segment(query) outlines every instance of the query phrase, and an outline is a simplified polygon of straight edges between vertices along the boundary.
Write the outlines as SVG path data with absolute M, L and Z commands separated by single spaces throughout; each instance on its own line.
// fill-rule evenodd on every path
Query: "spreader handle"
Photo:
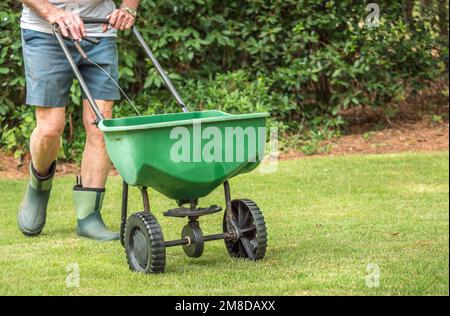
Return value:
M 159 63 L 137 28 L 133 26 L 132 30 L 136 37 L 138 41 L 146 53 L 149 58 L 152 62 L 161 76 L 166 86 L 169 90 L 173 96 L 180 107 L 182 108 L 183 112 L 189 112 L 188 108 L 185 104 L 181 97 L 169 78 L 165 71 Z
M 85 94 L 88 100 L 90 106 L 95 114 L 96 118 L 96 124 L 105 119 L 103 115 L 95 101 L 77 65 L 74 61 L 70 52 L 61 34 L 58 26 L 54 24 L 53 31 L 74 73 L 80 84 L 81 89 Z M 177 91 L 166 73 L 159 63 L 142 36 L 136 27 L 132 26 L 132 30 L 134 34 L 150 59 L 157 69 L 167 87 L 183 110 L 183 112 L 189 112 L 188 108 L 185 104 Z M 82 18 L 82 21 L 87 24 L 109 24 L 109 19 L 105 18 Z M 87 57 L 81 47 L 76 43 L 76 47 L 83 57 Z
M 173 96 L 180 107 L 182 108 L 183 112 L 189 112 L 189 110 L 176 89 L 168 76 L 165 71 L 159 63 L 151 50 L 138 30 L 134 25 L 132 30 L 138 41 L 144 50 L 146 54 L 152 62 L 156 68 L 158 72 L 162 78 L 166 86 Z M 95 18 L 85 17 L 81 20 L 86 24 L 109 24 L 109 19 L 105 18 Z
M 109 19 L 105 18 L 95 18 L 85 17 L 80 19 L 86 24 L 109 24 Z

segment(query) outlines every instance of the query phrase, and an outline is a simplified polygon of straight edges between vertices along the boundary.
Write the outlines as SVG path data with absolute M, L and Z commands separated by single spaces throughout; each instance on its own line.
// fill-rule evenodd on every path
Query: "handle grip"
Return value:
M 83 39 L 91 43 L 92 44 L 96 45 L 100 43 L 100 40 L 99 40 L 95 38 L 88 37 L 84 37 Z
M 84 17 L 80 19 L 86 24 L 109 24 L 109 19 L 107 18 L 88 18 Z
M 83 23 L 88 24 L 92 24 L 109 23 L 109 19 L 103 18 L 82 18 Z M 75 47 L 82 57 L 83 59 L 87 60 L 88 58 L 87 54 L 85 52 L 81 46 L 77 41 L 73 41 Z M 94 38 L 86 37 L 83 39 L 95 45 L 99 44 L 100 41 Z M 58 28 L 58 27 L 55 23 L 55 32 Z

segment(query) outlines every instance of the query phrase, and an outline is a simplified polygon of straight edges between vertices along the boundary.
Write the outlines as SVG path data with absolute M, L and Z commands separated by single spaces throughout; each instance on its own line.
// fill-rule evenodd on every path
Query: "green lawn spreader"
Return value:
M 218 111 L 190 112 L 139 32 L 134 26 L 132 31 L 163 79 L 166 85 L 182 109 L 182 113 L 112 119 L 105 119 L 100 111 L 74 61 L 61 34 L 55 26 L 54 32 L 97 118 L 95 123 L 104 134 L 108 154 L 123 180 L 121 223 L 120 235 L 122 244 L 125 248 L 128 263 L 131 270 L 146 273 L 164 273 L 167 247 L 182 246 L 187 256 L 197 259 L 202 255 L 206 241 L 224 240 L 229 256 L 254 260 L 262 259 L 265 255 L 267 243 L 266 225 L 261 211 L 255 203 L 248 199 L 231 199 L 229 179 L 243 173 L 250 172 L 258 166 L 264 155 L 266 136 L 266 113 L 233 115 Z M 176 201 L 178 207 L 164 212 L 165 217 L 188 218 L 188 223 L 182 230 L 180 240 L 165 241 L 160 225 L 151 210 L 147 191 L 149 187 Z M 222 233 L 204 236 L 199 223 L 200 217 L 221 212 L 222 206 L 199 207 L 199 199 L 205 197 L 222 184 L 224 188 L 225 208 Z M 143 202 L 143 210 L 128 217 L 128 194 L 129 186 L 138 187 L 141 193 Z M 108 23 L 107 19 L 83 18 L 84 23 Z M 82 55 L 86 56 L 81 47 L 77 47 Z

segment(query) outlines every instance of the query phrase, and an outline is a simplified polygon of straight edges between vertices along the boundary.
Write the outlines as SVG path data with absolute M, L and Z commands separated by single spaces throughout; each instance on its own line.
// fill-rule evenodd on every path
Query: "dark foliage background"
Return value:
M 273 118 L 272 124 L 280 128 L 286 144 L 294 144 L 306 152 L 314 152 L 316 141 L 335 135 L 345 123 L 339 114 L 342 109 L 359 106 L 387 109 L 392 102 L 397 102 L 422 89 L 448 71 L 448 1 L 376 1 L 380 8 L 380 26 L 368 27 L 365 22 L 367 1 L 272 0 L 187 0 L 181 1 L 161 0 L 143 1 L 139 11 L 138 26 L 159 59 L 169 73 L 190 107 L 197 110 L 218 109 L 235 113 L 269 111 Z M 21 155 L 27 152 L 28 139 L 34 126 L 33 108 L 24 105 L 24 84 L 19 23 L 21 5 L 19 1 L 7 0 L 0 2 L 0 142 L 2 149 Z M 162 85 L 162 81 L 129 34 L 121 34 L 119 39 L 120 51 L 120 83 L 130 94 L 144 114 L 179 111 Z M 72 103 L 68 110 L 68 124 L 63 140 L 62 158 L 78 160 L 84 144 L 84 134 L 81 122 L 80 93 L 76 83 L 72 88 Z M 135 115 L 129 105 L 123 102 L 116 106 L 115 116 Z

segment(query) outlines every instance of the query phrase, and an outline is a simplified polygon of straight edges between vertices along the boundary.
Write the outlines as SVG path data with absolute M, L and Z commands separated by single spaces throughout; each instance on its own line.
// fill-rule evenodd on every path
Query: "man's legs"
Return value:
M 106 151 L 103 133 L 93 123 L 95 120 L 95 116 L 87 101 L 83 101 L 83 120 L 86 132 L 86 142 L 81 169 L 81 179 L 74 188 L 74 199 L 77 210 L 77 231 L 78 235 L 98 240 L 115 240 L 119 239 L 119 234 L 108 230 L 104 223 L 100 213 L 105 193 L 105 184 L 110 169 L 111 163 Z M 113 101 L 105 101 L 97 100 L 96 102 L 100 110 L 105 118 L 112 118 L 112 111 Z
M 55 171 L 56 165 L 55 161 L 60 147 L 60 138 L 64 129 L 65 121 L 65 108 L 54 108 L 36 107 L 36 118 L 37 124 L 32 134 L 30 146 L 32 161 L 30 165 L 30 180 L 23 200 L 19 208 L 17 219 L 20 230 L 26 235 L 31 236 L 36 236 L 40 234 L 45 225 L 46 217 L 46 212 L 51 190 L 52 182 Z
M 60 147 L 60 139 L 64 129 L 65 123 L 65 108 L 54 108 L 36 107 L 36 127 L 31 135 L 30 146 L 31 155 L 33 166 L 39 175 L 43 177 L 48 175 L 50 167 L 57 157 Z
M 86 142 L 81 167 L 81 174 L 84 187 L 91 188 L 104 188 L 111 167 L 111 163 L 106 151 L 103 133 L 93 124 L 96 118 L 86 99 L 83 103 L 83 121 L 86 132 Z M 112 111 L 113 101 L 109 101 L 95 100 L 98 106 L 105 118 L 112 118 Z

